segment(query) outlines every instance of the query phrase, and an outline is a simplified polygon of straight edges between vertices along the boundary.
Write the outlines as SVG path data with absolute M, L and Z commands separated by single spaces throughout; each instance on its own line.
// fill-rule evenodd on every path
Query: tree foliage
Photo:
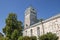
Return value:
M 11 39 L 13 40 L 17 40 L 19 36 L 19 32 L 17 30 L 13 30 L 15 31 L 12 33 Z
M 39 37 L 39 40 L 58 40 L 58 36 L 57 35 L 50 32 L 48 33 L 43 35 Z
M 22 36 L 22 22 L 17 20 L 17 15 L 13 13 L 10 13 L 6 19 L 6 24 L 4 28 L 3 27 L 3 32 L 6 36 L 7 37 L 12 40 L 13 39 L 17 39 L 17 36 Z

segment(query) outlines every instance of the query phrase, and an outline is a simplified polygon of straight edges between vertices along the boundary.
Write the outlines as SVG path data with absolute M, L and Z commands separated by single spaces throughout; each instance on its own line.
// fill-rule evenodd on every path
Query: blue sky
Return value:
M 24 19 L 24 13 L 25 9 L 31 5 L 35 8 L 36 8 L 38 20 L 39 18 L 43 18 L 46 19 L 52 16 L 60 13 L 60 0 L 0 0 L 0 32 L 2 32 L 2 29 L 5 25 L 5 19 L 7 18 L 8 14 L 12 12 L 17 14 L 18 20 L 21 20 L 23 23 Z

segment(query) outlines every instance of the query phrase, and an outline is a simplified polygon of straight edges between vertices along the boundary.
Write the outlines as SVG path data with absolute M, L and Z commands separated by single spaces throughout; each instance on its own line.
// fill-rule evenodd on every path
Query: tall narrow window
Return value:
M 26 23 L 26 28 L 27 30 L 28 26 Z
M 27 30 L 26 32 L 26 37 L 27 35 Z
M 31 36 L 33 35 L 32 32 L 33 33 L 31 28 Z
M 26 26 L 28 26 L 27 23 Z
M 37 27 L 37 35 L 40 36 L 40 29 L 41 28 Z

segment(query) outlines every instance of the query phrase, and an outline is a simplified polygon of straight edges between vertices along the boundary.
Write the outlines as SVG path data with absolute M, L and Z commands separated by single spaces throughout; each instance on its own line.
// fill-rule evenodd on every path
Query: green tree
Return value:
M 22 22 L 17 20 L 17 15 L 13 13 L 11 13 L 8 16 L 6 20 L 6 24 L 5 27 L 3 28 L 3 32 L 5 35 L 7 37 L 12 40 L 15 37 L 16 40 L 17 36 L 22 36 Z M 19 34 L 17 35 L 17 34 Z M 16 36 L 16 37 L 15 36 Z
M 48 33 L 43 35 L 39 37 L 39 40 L 58 40 L 58 36 L 57 35 L 50 32 Z
M 13 40 L 17 40 L 19 36 L 19 34 L 18 30 L 14 30 L 14 32 L 12 34 L 11 39 Z

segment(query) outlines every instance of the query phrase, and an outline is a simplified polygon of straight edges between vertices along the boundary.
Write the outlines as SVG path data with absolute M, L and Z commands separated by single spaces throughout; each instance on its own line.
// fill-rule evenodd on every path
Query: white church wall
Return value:
M 44 25 L 45 35 L 47 32 L 51 32 L 56 34 L 58 34 L 56 35 L 60 37 L 60 18 L 55 18 L 57 19 L 54 19 L 48 22 L 44 23 Z
M 25 21 L 24 21 L 25 23 L 24 24 L 23 36 L 39 36 L 39 35 L 43 35 L 43 27 L 44 27 L 44 32 L 46 34 L 48 32 L 56 33 L 58 37 L 59 36 L 60 37 L 60 14 L 53 16 L 51 18 L 48 19 L 43 21 L 42 21 L 43 22 L 43 27 L 42 26 L 41 22 L 35 23 L 36 20 L 37 18 L 37 15 L 35 14 L 36 12 L 35 13 L 32 7 L 27 8 L 27 10 L 25 11 Z M 35 23 L 35 24 L 34 23 Z M 27 24 L 27 25 L 26 24 Z M 38 30 L 39 29 L 39 30 Z M 32 32 L 32 33 L 31 33 Z
M 47 22 L 43 23 L 44 27 L 44 30 L 45 34 L 48 32 L 56 33 L 58 37 L 59 36 L 60 38 L 60 18 L 56 18 L 56 19 L 51 20 Z M 36 24 L 35 24 L 31 26 L 29 26 L 31 27 L 25 30 L 26 32 L 27 30 L 27 35 L 24 31 L 24 35 L 27 36 L 31 36 L 31 28 L 32 30 L 32 36 L 38 36 L 37 31 L 37 27 L 41 28 L 40 29 L 40 35 L 43 35 L 43 32 L 42 25 L 38 23 Z

